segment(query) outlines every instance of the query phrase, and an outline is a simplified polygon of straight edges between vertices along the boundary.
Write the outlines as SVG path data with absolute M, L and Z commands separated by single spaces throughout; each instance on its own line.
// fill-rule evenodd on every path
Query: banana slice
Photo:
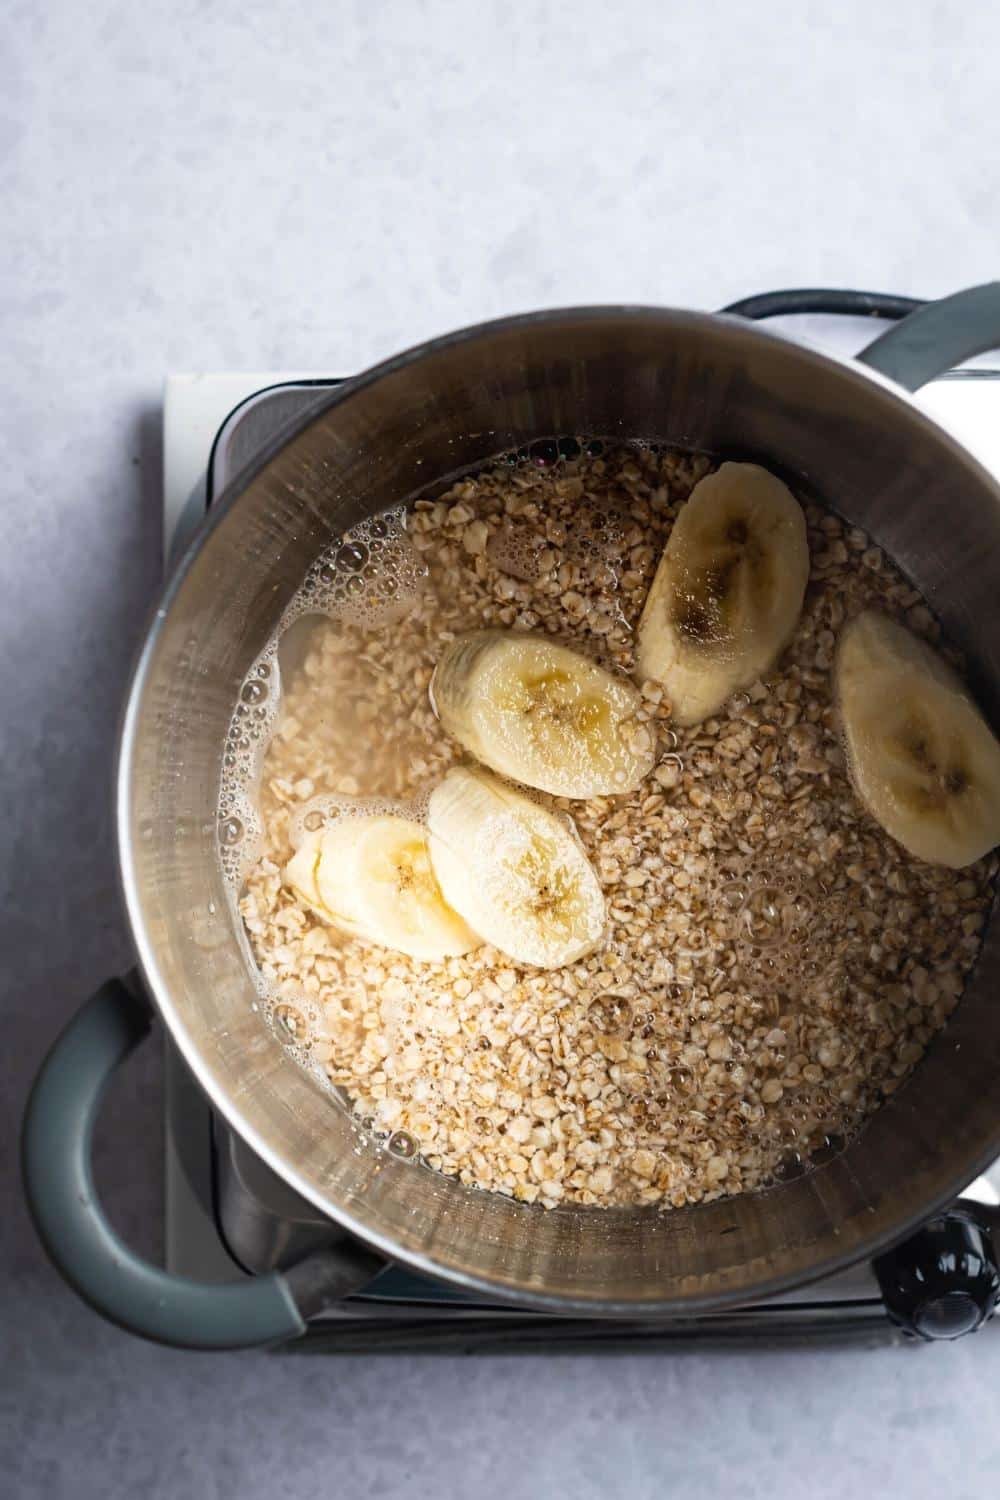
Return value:
M 570 649 L 542 636 L 497 629 L 464 634 L 449 646 L 437 665 L 431 684 L 431 701 L 445 729 L 479 760 L 504 776 L 555 795 L 583 799 L 633 790 L 651 770 L 654 758 L 654 736 L 636 717 L 642 699 L 633 685 Z
M 738 688 L 748 685 L 769 669 L 791 637 L 799 617 L 810 568 L 804 515 L 799 504 L 784 483 L 758 465 L 728 462 L 697 484 L 675 523 L 652 584 L 638 628 L 637 673 L 665 684 L 675 719 L 682 726 L 696 723 L 715 713 Z
M 860 800 L 884 829 L 916 858 L 957 869 L 973 863 L 1000 842 L 1000 745 L 956 674 L 935 651 L 901 625 L 875 611 L 862 612 L 842 632 L 835 665 L 835 689 L 852 780 Z
M 482 941 L 446 903 L 430 862 L 426 829 L 419 823 L 389 814 L 369 817 L 344 817 L 331 827 L 308 835 L 284 870 L 284 881 L 309 905 L 343 933 L 431 962 L 466 953 Z
M 445 898 L 483 938 L 516 961 L 548 969 L 568 964 L 589 952 L 602 940 L 606 920 L 603 893 L 580 843 L 565 822 L 484 770 L 460 767 L 450 770 L 431 795 L 428 811 L 431 860 Z

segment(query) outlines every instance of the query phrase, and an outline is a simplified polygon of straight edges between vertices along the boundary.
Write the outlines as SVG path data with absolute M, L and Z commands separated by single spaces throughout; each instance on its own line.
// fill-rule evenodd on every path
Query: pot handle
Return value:
M 993 348 L 1000 348 L 1000 282 L 992 282 L 965 290 L 919 307 L 878 337 L 857 356 L 860 361 L 912 392 L 964 360 Z
M 28 1206 L 45 1249 L 61 1274 L 92 1307 L 124 1329 L 165 1344 L 194 1349 L 249 1348 L 292 1339 L 304 1333 L 307 1316 L 366 1283 L 385 1263 L 361 1246 L 319 1250 L 283 1273 L 276 1272 L 229 1285 L 205 1284 L 170 1274 L 133 1253 L 116 1234 L 97 1202 L 91 1167 L 91 1141 L 99 1103 L 112 1072 L 148 1034 L 153 1014 L 147 1000 L 116 978 L 102 985 L 75 1015 L 51 1049 L 33 1085 L 22 1127 L 22 1168 Z

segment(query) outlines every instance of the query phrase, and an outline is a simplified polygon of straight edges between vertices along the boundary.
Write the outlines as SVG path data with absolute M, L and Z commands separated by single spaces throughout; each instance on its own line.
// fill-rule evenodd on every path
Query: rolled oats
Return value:
M 664 688 L 646 681 L 642 732 L 657 742 L 654 774 L 633 794 L 583 803 L 546 799 L 574 821 L 603 887 L 610 917 L 606 948 L 559 972 L 523 969 L 488 946 L 440 964 L 423 964 L 340 937 L 280 883 L 295 808 L 320 793 L 416 798 L 460 758 L 429 705 L 426 688 L 443 644 L 465 629 L 515 624 L 569 639 L 620 671 L 632 672 L 632 638 L 655 567 L 680 505 L 710 464 L 701 456 L 621 449 L 539 470 L 498 466 L 412 507 L 409 536 L 428 568 L 430 587 L 400 627 L 319 623 L 289 684 L 262 778 L 263 849 L 239 903 L 260 971 L 281 991 L 274 1013 L 287 1035 L 378 1130 L 405 1132 L 436 1169 L 531 1205 L 687 1204 L 771 1182 L 791 1151 L 807 1156 L 829 1135 L 849 1136 L 901 1082 L 954 1008 L 977 952 L 997 861 L 994 856 L 958 873 L 912 861 L 868 816 L 850 790 L 832 711 L 830 677 L 837 629 L 862 607 L 879 606 L 933 640 L 937 622 L 866 533 L 815 507 L 806 508 L 813 568 L 797 633 L 774 672 L 734 697 L 718 717 L 689 729 L 672 727 Z M 756 944 L 746 918 L 749 896 L 763 885 L 797 908 L 789 942 Z

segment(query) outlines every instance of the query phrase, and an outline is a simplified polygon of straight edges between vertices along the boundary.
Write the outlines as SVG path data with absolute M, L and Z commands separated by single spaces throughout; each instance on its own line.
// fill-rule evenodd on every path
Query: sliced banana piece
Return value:
M 754 464 L 727 462 L 696 485 L 676 520 L 653 581 L 638 628 L 637 673 L 643 679 L 656 679 L 666 687 L 677 723 L 696 724 L 718 710 L 737 689 L 751 683 L 773 665 L 793 633 L 800 614 L 810 568 L 804 511 L 786 485 L 766 470 Z
M 648 728 L 636 718 L 642 700 L 634 685 L 567 647 L 540 635 L 492 628 L 464 635 L 449 645 L 437 665 L 431 684 L 431 701 L 445 729 L 481 762 L 507 777 L 555 795 L 581 799 L 633 790 L 652 769 L 655 742 Z
M 884 829 L 916 858 L 955 869 L 970 865 L 1000 842 L 1000 745 L 957 675 L 934 650 L 900 624 L 875 611 L 865 611 L 842 630 L 835 665 L 835 689 L 851 776 L 860 800 Z
M 428 812 L 431 859 L 445 898 L 483 938 L 515 961 L 548 969 L 571 963 L 596 947 L 604 934 L 606 919 L 603 891 L 581 845 L 567 823 L 482 769 L 459 767 L 449 771 L 430 797 Z
M 445 901 L 431 864 L 426 829 L 421 824 L 401 816 L 342 817 L 331 827 L 309 834 L 284 870 L 284 882 L 330 923 L 346 934 L 405 953 L 415 959 L 433 962 L 468 952 L 482 941 Z
M 307 835 L 283 871 L 283 882 L 305 904 L 322 914 L 328 916 L 324 911 L 318 888 L 318 870 L 320 861 L 323 832 L 319 831 Z

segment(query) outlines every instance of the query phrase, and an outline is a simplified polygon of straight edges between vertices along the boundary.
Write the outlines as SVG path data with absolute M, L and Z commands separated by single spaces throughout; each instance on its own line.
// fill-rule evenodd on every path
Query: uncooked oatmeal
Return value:
M 571 817 L 606 898 L 606 939 L 593 953 L 558 969 L 519 966 L 489 944 L 435 964 L 342 936 L 283 882 L 294 815 L 321 793 L 415 801 L 467 756 L 434 715 L 427 689 L 443 649 L 461 633 L 493 626 L 554 636 L 626 675 L 635 673 L 634 633 L 670 529 L 694 484 L 714 467 L 705 457 L 622 446 L 556 458 L 552 443 L 514 467 L 502 463 L 410 507 L 406 536 L 427 569 L 426 586 L 403 620 L 365 627 L 332 619 L 318 622 L 299 666 L 285 683 L 279 721 L 265 757 L 260 795 L 263 841 L 238 903 L 255 958 L 276 997 L 276 1020 L 391 1147 L 476 1186 L 542 1205 L 687 1204 L 762 1187 L 837 1149 L 904 1080 L 957 1003 L 978 950 L 997 862 L 993 854 L 960 871 L 917 861 L 866 812 L 848 779 L 832 701 L 831 677 L 839 628 L 862 609 L 875 605 L 932 643 L 940 632 L 920 596 L 864 533 L 806 503 L 810 573 L 800 621 L 776 668 L 695 727 L 678 728 L 660 685 L 644 681 L 639 719 L 654 748 L 653 768 L 634 792 L 582 801 L 531 793 L 543 805 Z

